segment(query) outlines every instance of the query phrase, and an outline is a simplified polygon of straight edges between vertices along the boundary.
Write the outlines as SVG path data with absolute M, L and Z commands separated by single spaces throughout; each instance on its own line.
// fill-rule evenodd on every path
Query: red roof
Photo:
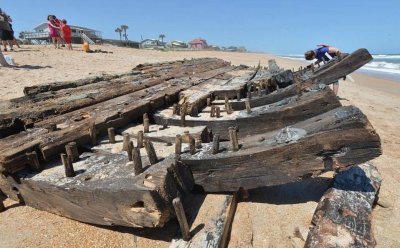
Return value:
M 190 42 L 188 43 L 191 44 L 200 44 L 198 43 L 203 44 L 207 44 L 206 40 L 205 39 L 197 38 L 198 39 L 194 39 Z

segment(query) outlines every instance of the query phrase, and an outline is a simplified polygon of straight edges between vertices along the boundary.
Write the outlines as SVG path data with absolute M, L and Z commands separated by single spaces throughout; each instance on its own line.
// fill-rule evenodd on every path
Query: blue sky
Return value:
M 35 26 L 45 21 L 47 15 L 52 14 L 68 20 L 70 24 L 89 27 L 102 31 L 104 37 L 118 39 L 118 34 L 114 32 L 115 28 L 123 23 L 129 26 L 128 35 L 131 40 L 138 40 L 142 38 L 157 38 L 160 33 L 166 34 L 166 41 L 173 40 L 179 40 L 188 41 L 197 37 L 203 37 L 211 44 L 226 46 L 232 45 L 243 46 L 253 51 L 270 52 L 278 54 L 300 54 L 320 43 L 325 43 L 333 45 L 344 51 L 352 51 L 360 47 L 366 47 L 373 53 L 399 53 L 400 37 L 400 0 L 346 0 L 324 1 L 267 0 L 263 1 L 249 0 L 245 1 L 231 0 L 220 0 L 186 1 L 172 0 L 133 1 L 125 0 L 103 1 L 90 0 L 78 1 L 73 0 L 67 1 L 42 0 L 38 1 L 28 0 L 13 0 L 0 2 L 0 7 L 13 17 L 15 32 L 30 30 Z

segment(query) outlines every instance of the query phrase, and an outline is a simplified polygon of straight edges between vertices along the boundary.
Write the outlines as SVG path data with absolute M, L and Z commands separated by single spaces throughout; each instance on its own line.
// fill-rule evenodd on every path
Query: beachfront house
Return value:
M 201 38 L 195 38 L 197 39 L 193 39 L 190 43 L 189 41 L 190 48 L 195 49 L 204 49 L 208 48 L 208 45 L 206 40 Z
M 140 48 L 145 49 L 160 49 L 165 48 L 165 41 L 164 43 L 157 39 L 145 39 L 140 42 Z
M 72 34 L 72 43 L 81 44 L 84 42 L 88 42 L 90 44 L 101 43 L 102 39 L 102 35 L 100 31 L 84 27 L 78 26 L 70 25 Z M 22 32 L 21 35 L 23 39 L 31 41 L 33 43 L 39 44 L 46 43 L 50 42 L 48 25 L 47 23 L 43 23 L 33 28 L 35 32 Z

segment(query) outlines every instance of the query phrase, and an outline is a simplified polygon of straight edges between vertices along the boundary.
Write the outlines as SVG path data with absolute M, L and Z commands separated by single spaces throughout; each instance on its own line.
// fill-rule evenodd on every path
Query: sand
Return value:
M 169 52 L 142 50 L 104 46 L 91 48 L 114 52 L 107 54 L 88 54 L 78 51 L 57 50 L 49 46 L 24 46 L 22 49 L 9 53 L 20 66 L 13 69 L 0 67 L 0 100 L 23 96 L 23 87 L 45 83 L 77 79 L 107 73 L 118 73 L 128 71 L 140 63 L 203 57 L 218 57 L 236 64 L 257 65 L 260 61 L 263 66 L 273 55 L 254 53 L 236 53 L 205 51 L 191 52 Z M 373 161 L 381 173 L 384 179 L 379 196 L 390 204 L 389 208 L 376 207 L 373 212 L 373 229 L 379 247 L 400 247 L 400 211 L 399 207 L 400 191 L 400 176 L 398 170 L 400 155 L 400 82 L 383 79 L 354 72 L 355 83 L 343 82 L 340 86 L 339 95 L 347 100 L 341 100 L 344 105 L 356 105 L 365 113 L 381 137 L 383 149 L 383 155 Z M 170 239 L 174 236 L 176 229 L 172 223 L 166 229 L 153 231 L 124 228 L 111 229 L 84 224 L 25 206 L 21 206 L 8 199 L 5 203 L 10 209 L 0 214 L 0 247 L 168 247 Z M 279 187 L 258 189 L 251 192 L 251 197 L 245 202 L 239 203 L 232 229 L 232 235 L 229 247 L 282 247 L 301 246 L 304 242 L 294 236 L 295 229 L 306 232 L 316 205 L 326 186 L 326 180 L 322 179 Z M 281 67 L 292 68 L 304 65 L 300 62 L 277 58 L 277 62 Z

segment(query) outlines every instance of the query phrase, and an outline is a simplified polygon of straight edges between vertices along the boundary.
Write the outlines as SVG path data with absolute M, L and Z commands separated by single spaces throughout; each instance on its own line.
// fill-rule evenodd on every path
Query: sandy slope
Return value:
M 71 80 L 97 74 L 128 71 L 140 63 L 161 61 L 197 57 L 218 57 L 236 64 L 256 65 L 260 61 L 263 66 L 271 56 L 265 54 L 212 52 L 161 52 L 119 48 L 107 46 L 97 47 L 107 51 L 112 51 L 112 54 L 86 54 L 80 51 L 55 50 L 50 46 L 30 46 L 10 54 L 20 66 L 16 69 L 0 68 L 0 100 L 9 99 L 23 95 L 22 90 L 25 86 L 58 81 Z M 373 214 L 373 226 L 379 247 L 400 247 L 400 211 L 399 207 L 400 189 L 399 161 L 400 157 L 400 121 L 400 83 L 359 74 L 354 74 L 355 83 L 346 82 L 341 84 L 339 95 L 347 99 L 341 102 L 345 105 L 353 104 L 359 107 L 368 117 L 382 139 L 384 154 L 373 161 L 383 175 L 384 180 L 380 195 L 390 203 L 390 208 L 375 207 Z M 8 199 L 5 204 L 11 208 L 0 214 L 0 247 L 168 247 L 169 240 L 176 231 L 172 224 L 162 231 L 135 230 L 127 228 L 109 229 L 84 224 L 24 206 L 19 206 Z M 308 182 L 255 190 L 248 201 L 239 204 L 233 226 L 230 247 L 289 247 L 294 244 L 301 245 L 302 241 L 293 237 L 294 228 L 306 231 L 318 200 L 326 186 L 326 181 L 322 178 Z M 299 62 L 281 59 L 276 59 L 279 65 L 286 68 L 299 67 Z

